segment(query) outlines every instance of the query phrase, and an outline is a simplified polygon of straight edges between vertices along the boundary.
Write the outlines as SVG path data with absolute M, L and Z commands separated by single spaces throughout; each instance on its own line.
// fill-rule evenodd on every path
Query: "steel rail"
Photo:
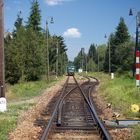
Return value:
M 76 87 L 78 86 L 75 87 L 69 91 L 66 95 L 64 95 L 59 105 L 58 113 L 57 126 L 61 126 L 61 120 L 62 112 L 63 102 L 66 97 L 74 90 L 79 87 Z M 88 82 L 91 80 L 88 78 L 88 77 L 84 77 L 88 79 L 87 83 Z M 83 83 L 79 86 L 81 86 L 86 83 Z M 73 77 L 74 79 L 74 76 Z
M 76 83 L 84 98 L 88 105 L 90 110 L 93 115 L 98 127 L 99 131 L 100 134 L 101 132 L 102 139 L 105 140 L 111 140 L 111 138 L 109 134 L 102 123 L 101 122 L 98 116 L 94 107 L 89 101 L 82 89 L 79 85 L 76 79 L 75 80 L 75 76 L 74 79 Z
M 62 100 L 60 102 L 58 110 L 58 117 L 57 122 L 57 126 L 61 126 L 61 122 L 62 110 L 63 102 L 66 97 L 74 90 L 78 87 L 74 87 L 74 88 L 70 90 L 67 94 L 63 96 Z
M 54 110 L 52 114 L 52 116 L 49 121 L 47 126 L 43 133 L 43 134 L 40 139 L 41 140 L 46 140 L 47 136 L 48 138 L 49 131 L 52 125 L 53 121 L 58 109 L 59 104 L 61 100 L 65 90 L 68 82 L 69 80 L 69 75 L 63 87 L 62 92 L 57 102 Z

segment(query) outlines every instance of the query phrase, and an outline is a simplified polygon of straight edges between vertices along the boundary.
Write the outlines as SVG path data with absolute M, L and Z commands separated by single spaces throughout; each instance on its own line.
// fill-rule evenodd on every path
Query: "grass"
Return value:
M 100 73 L 89 73 L 89 75 L 94 76 L 100 80 L 100 84 L 99 93 L 103 96 L 106 101 L 106 102 L 110 103 L 111 101 L 113 109 L 113 110 L 117 112 L 121 113 L 127 118 L 140 118 L 140 112 L 134 113 L 131 110 L 131 106 L 132 104 L 136 104 L 140 106 L 140 91 L 137 95 L 136 92 L 135 78 L 131 78 L 130 76 L 126 75 L 115 75 L 115 78 L 112 80 L 109 76 L 108 74 Z M 140 125 L 138 125 L 133 127 L 133 139 L 135 140 L 139 140 L 140 138 L 140 133 L 139 135 L 140 129 Z
M 9 86 L 8 84 L 7 89 L 6 96 L 8 101 L 17 100 L 29 99 L 38 95 L 43 92 L 43 89 L 45 89 L 52 85 L 53 84 L 58 80 L 54 79 L 49 83 L 51 84 L 49 84 L 44 80 L 32 82 L 28 82 L 16 84 L 12 86 L 11 85 Z
M 133 140 L 140 140 L 140 125 L 137 125 L 133 127 Z
M 57 81 L 62 79 L 63 78 L 58 78 L 58 80 L 54 80 L 54 79 L 48 84 L 46 81 L 42 80 L 43 81 L 29 82 L 16 84 L 12 86 L 10 85 L 7 86 L 6 92 L 6 96 L 8 103 L 7 107 L 7 111 L 3 113 L 0 113 L 0 140 L 7 140 L 8 138 L 8 134 L 15 129 L 15 128 L 17 124 L 17 119 L 21 112 L 22 111 L 29 109 L 30 107 L 34 105 L 34 103 L 26 102 L 28 100 L 33 98 L 34 97 L 38 96 L 43 93 L 44 90 L 49 87 L 55 84 Z
M 112 81 L 109 76 L 109 75 L 101 73 L 97 74 L 99 73 L 93 74 L 91 73 L 89 74 L 96 77 L 101 80 L 100 85 L 99 91 L 102 96 L 104 96 L 104 97 L 107 102 L 111 102 L 114 110 L 117 111 L 118 111 L 124 115 L 126 117 L 140 117 L 140 115 L 139 113 L 135 113 L 131 112 L 131 108 L 130 110 L 132 104 L 136 104 L 140 106 L 140 95 L 137 95 L 136 92 L 135 79 L 131 78 L 127 76 L 116 76 Z
M 27 104 L 12 105 L 8 105 L 8 110 L 4 113 L 0 113 L 0 140 L 7 140 L 8 138 L 8 136 L 9 132 L 10 132 L 16 127 L 18 115 L 19 115 L 21 111 L 28 109 L 29 107 L 33 105 L 34 104 L 29 104 L 29 103 Z

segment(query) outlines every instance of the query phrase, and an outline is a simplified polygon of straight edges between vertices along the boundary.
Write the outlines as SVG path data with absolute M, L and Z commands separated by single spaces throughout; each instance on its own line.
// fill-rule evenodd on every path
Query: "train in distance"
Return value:
M 75 66 L 71 65 L 72 66 L 67 66 L 67 75 L 70 76 L 74 76 L 75 72 Z

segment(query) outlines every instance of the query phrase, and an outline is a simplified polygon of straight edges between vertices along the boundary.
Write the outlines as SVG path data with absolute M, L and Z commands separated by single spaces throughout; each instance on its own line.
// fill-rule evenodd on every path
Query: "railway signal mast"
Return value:
M 138 95 L 140 83 L 140 48 L 139 44 L 140 46 L 139 41 L 139 35 L 140 21 L 140 12 L 139 10 L 136 14 L 136 37 L 135 52 L 135 58 L 136 72 L 136 81 L 137 93 Z M 132 8 L 131 10 L 130 8 L 129 15 L 129 16 L 133 16 Z
M 6 111 L 6 106 L 5 91 L 5 82 L 4 67 L 4 34 L 3 19 L 3 0 L 0 0 L 0 112 L 2 112 Z

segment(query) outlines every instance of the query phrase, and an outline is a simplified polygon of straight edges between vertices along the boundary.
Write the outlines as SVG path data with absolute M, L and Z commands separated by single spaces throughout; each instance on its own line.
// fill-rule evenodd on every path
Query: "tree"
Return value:
M 24 59 L 24 55 L 25 41 L 26 43 L 25 36 L 26 36 L 25 33 L 26 32 L 24 26 L 22 24 L 22 18 L 20 16 L 21 13 L 20 12 L 17 16 L 17 18 L 14 25 L 15 25 L 15 28 L 12 34 L 12 38 L 9 38 L 8 41 L 6 37 L 5 42 L 5 66 L 6 72 L 5 70 L 6 81 L 7 81 L 12 84 L 17 83 L 22 76 L 23 78 Z
M 121 16 L 120 21 L 116 29 L 116 32 L 114 34 L 112 33 L 109 38 L 110 50 L 111 67 L 111 72 L 115 72 L 119 70 L 120 72 L 123 69 L 124 70 L 123 66 L 124 68 L 126 64 L 127 63 L 123 63 L 122 58 L 124 59 L 128 59 L 131 60 L 127 57 L 132 57 L 132 56 L 129 52 L 128 55 L 125 55 L 125 54 L 128 50 L 128 46 L 127 48 L 126 45 L 126 44 L 128 45 L 130 41 L 130 36 L 128 32 L 128 30 L 123 18 Z M 107 47 L 106 53 L 104 65 L 104 71 L 108 72 L 109 62 L 108 64 L 109 58 L 109 54 L 108 56 L 109 52 L 109 50 Z M 133 48 L 129 48 L 131 51 L 132 49 Z M 129 65 L 131 63 L 130 61 Z M 130 65 L 129 67 L 131 67 Z M 109 45 L 108 46 L 109 48 Z
M 111 67 L 110 65 L 111 69 L 111 72 L 115 72 L 117 69 L 117 65 L 115 65 L 119 63 L 117 61 L 116 57 L 117 59 L 116 52 L 116 47 L 117 47 L 115 43 L 115 34 L 111 33 L 109 37 L 109 40 L 108 41 L 106 50 L 105 55 L 104 67 L 104 71 L 107 72 L 109 71 L 109 46 L 110 48 L 110 59 Z
M 41 77 L 41 75 L 43 75 L 45 71 L 45 57 L 46 59 L 45 55 L 46 51 L 45 44 L 43 44 L 44 40 L 43 41 L 43 37 L 40 33 L 40 35 L 31 28 L 27 30 L 26 35 L 26 40 L 25 57 L 25 70 L 26 80 L 29 81 L 39 80 Z
M 130 37 L 129 32 L 128 34 L 128 29 L 125 23 L 123 18 L 121 16 L 120 21 L 116 29 L 115 38 L 115 44 L 117 45 L 122 44 L 129 41 Z
M 94 72 L 92 71 L 97 71 L 97 63 L 96 65 L 95 60 L 94 62 L 92 58 L 90 58 L 87 63 L 87 71 Z
M 27 26 L 27 28 L 32 28 L 33 30 L 38 32 L 41 31 L 41 26 L 40 28 L 41 22 L 41 13 L 40 15 L 41 12 L 39 8 L 39 4 L 37 0 L 34 0 L 32 3 L 30 15 L 28 19 Z
M 76 68 L 77 71 L 80 67 L 81 69 L 82 67 L 83 71 L 86 70 L 87 60 L 87 56 L 83 50 L 81 49 L 77 56 L 74 58 L 74 64 Z
M 59 75 L 63 75 L 61 74 L 65 73 L 67 62 L 68 64 L 68 59 L 66 53 L 67 49 L 65 44 L 64 42 L 64 38 L 60 36 L 55 36 L 55 35 L 49 38 L 49 55 L 50 69 L 52 72 L 56 72 L 57 68 L 59 70 L 57 71 Z
M 97 55 L 96 48 L 94 44 L 91 44 L 88 52 L 88 60 L 91 59 L 95 62 L 97 63 Z
M 103 71 L 104 69 L 105 53 L 106 51 L 106 45 L 104 44 L 100 45 L 99 45 L 97 49 L 97 54 L 99 55 L 97 55 L 99 59 L 99 71 Z M 97 62 L 97 64 L 98 64 L 98 63 Z M 96 68 L 96 70 L 97 70 L 97 69 Z
M 5 39 L 5 59 L 6 65 L 5 63 L 6 74 L 5 74 L 7 82 L 14 84 L 20 81 L 20 82 L 25 81 L 33 81 L 38 80 L 43 76 L 46 74 L 46 51 L 47 53 L 46 46 L 46 33 L 41 30 L 40 23 L 41 17 L 39 7 L 37 0 L 34 0 L 32 4 L 30 15 L 27 25 L 23 26 L 22 22 L 23 20 L 21 17 L 21 13 L 22 12 L 18 13 L 17 18 L 15 22 L 15 28 L 13 32 L 13 37 L 7 36 Z M 54 36 L 52 37 L 49 33 L 49 51 L 50 67 L 50 71 L 56 71 L 56 60 L 58 60 L 58 71 L 59 75 L 60 75 L 64 74 L 68 60 L 66 52 L 67 50 L 63 37 L 59 36 Z M 58 57 L 57 54 L 57 46 L 58 48 Z

